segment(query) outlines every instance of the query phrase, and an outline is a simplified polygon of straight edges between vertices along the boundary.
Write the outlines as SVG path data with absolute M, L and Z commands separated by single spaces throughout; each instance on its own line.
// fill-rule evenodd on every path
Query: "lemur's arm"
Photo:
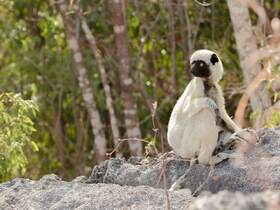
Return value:
M 206 97 L 202 97 L 198 98 L 188 99 L 190 100 L 190 104 L 189 102 L 186 107 L 185 106 L 182 113 L 188 115 L 188 117 L 193 117 L 191 116 L 195 115 L 203 109 L 209 109 L 213 111 L 213 113 L 217 115 L 219 111 L 218 112 L 218 107 L 214 101 L 210 98 Z
M 182 96 L 183 100 L 180 103 L 184 104 L 182 106 L 182 114 L 187 114 L 189 118 L 190 117 L 196 114 L 203 109 L 211 109 L 216 115 L 218 108 L 218 107 L 215 103 L 211 98 L 205 96 L 204 85 L 203 79 L 195 77 L 197 78 L 192 79 Z
M 222 90 L 219 84 L 216 83 L 214 84 L 217 92 L 216 96 L 216 100 L 219 110 L 220 117 L 222 118 L 227 125 L 228 126 L 233 129 L 234 132 L 240 131 L 241 129 L 229 116 L 226 111 L 225 106 L 225 101 L 224 99 Z

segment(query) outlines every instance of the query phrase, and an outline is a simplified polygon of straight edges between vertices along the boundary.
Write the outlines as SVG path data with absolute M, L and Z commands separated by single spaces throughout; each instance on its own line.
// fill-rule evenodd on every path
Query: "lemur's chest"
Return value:
M 216 104 L 219 110 L 219 107 L 217 101 L 217 90 L 215 86 L 213 85 L 209 85 L 206 80 L 204 83 L 204 92 L 205 96 L 213 100 Z M 221 127 L 225 127 L 226 125 L 225 123 L 220 116 L 219 111 L 216 114 L 216 124 L 220 126 Z
M 216 99 L 217 95 L 217 91 L 215 87 L 216 86 L 210 85 L 206 82 L 204 82 L 204 90 L 205 96 L 210 98 L 215 102 L 217 103 L 217 97 Z

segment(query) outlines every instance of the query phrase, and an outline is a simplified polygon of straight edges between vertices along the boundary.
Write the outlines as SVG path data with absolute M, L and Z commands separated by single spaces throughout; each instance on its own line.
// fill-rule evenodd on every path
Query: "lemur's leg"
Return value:
M 221 150 L 222 148 L 222 150 L 226 149 L 232 145 L 233 141 L 235 141 L 235 139 L 231 138 L 233 134 L 233 133 L 226 129 L 219 126 L 219 133 L 218 142 L 216 148 Z
M 214 125 L 209 125 L 207 130 L 208 138 L 201 141 L 201 144 L 198 159 L 199 163 L 206 164 L 210 164 L 213 152 L 214 151 L 217 144 L 218 136 L 218 127 L 215 126 L 215 115 L 213 120 L 212 118 Z
M 245 148 L 250 145 L 253 145 L 259 141 L 258 135 L 255 131 L 251 129 L 246 128 L 234 133 L 229 133 L 231 132 L 224 131 L 225 135 L 220 136 L 219 139 L 218 147 L 223 148 L 222 152 L 220 152 L 212 157 L 215 164 L 217 164 L 227 159 L 234 159 L 243 158 L 243 154 L 239 150 L 233 149 L 235 150 L 232 150 L 232 146 L 237 147 L 234 145 L 238 142 L 244 145 L 243 148 Z

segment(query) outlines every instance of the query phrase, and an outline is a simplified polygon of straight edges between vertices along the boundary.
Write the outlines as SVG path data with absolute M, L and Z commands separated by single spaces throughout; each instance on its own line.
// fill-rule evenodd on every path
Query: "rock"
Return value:
M 37 181 L 33 181 L 26 179 L 20 179 L 18 178 L 6 183 L 0 185 L 0 209 L 7 210 L 18 209 L 22 210 L 33 209 L 93 209 L 99 210 L 128 209 L 166 209 L 166 200 L 165 191 L 162 189 L 157 189 L 146 186 L 139 186 L 135 187 L 127 186 L 121 186 L 113 184 L 87 184 L 75 181 L 69 182 L 62 181 L 53 175 L 48 175 Z M 193 198 L 188 191 L 180 191 L 169 193 L 171 209 L 179 209 L 189 204 Z
M 167 201 L 164 189 L 154 188 L 147 186 L 122 186 L 114 184 L 88 184 L 75 181 L 70 182 L 66 182 L 53 175 L 46 175 L 38 181 L 33 181 L 26 179 L 17 178 L 13 180 L 0 185 L 0 209 L 7 210 L 19 209 L 22 210 L 36 209 L 65 210 L 77 209 L 81 210 L 86 209 L 100 210 L 127 209 L 167 209 Z M 254 193 L 246 194 L 238 192 L 232 193 L 233 192 L 222 191 L 215 194 L 202 195 L 196 198 L 191 196 L 189 190 L 180 190 L 168 193 L 170 202 L 171 209 L 208 210 L 226 210 L 230 209 L 239 210 L 273 210 L 280 209 L 280 191 L 268 191 L 260 193 Z
M 276 192 L 268 191 L 261 193 L 254 193 L 248 194 L 238 193 L 232 193 L 223 191 L 216 194 L 208 196 L 202 196 L 193 201 L 188 208 L 190 210 L 226 210 L 230 209 L 239 210 L 276 210 L 280 209 L 280 192 Z
M 86 181 L 87 179 L 87 177 L 85 176 L 79 176 L 77 177 L 71 181 L 74 182 L 81 182 L 81 183 Z
M 164 173 L 162 169 L 165 168 L 166 172 L 167 187 L 171 186 L 180 176 L 188 171 L 184 189 L 173 192 L 168 192 L 171 209 L 210 210 L 226 210 L 230 209 L 239 210 L 272 210 L 280 209 L 280 191 L 273 190 L 280 190 L 280 128 L 276 129 L 263 129 L 260 133 L 260 143 L 254 146 L 250 146 L 243 156 L 221 163 L 213 168 L 204 165 L 196 164 L 190 166 L 189 162 L 169 154 L 156 158 L 145 159 L 134 157 L 128 160 L 120 159 L 111 159 L 95 167 L 90 177 L 79 176 L 70 182 L 63 181 L 57 176 L 53 174 L 43 176 L 40 180 L 36 181 L 21 178 L 17 178 L 0 185 L 0 209 L 6 210 L 15 209 L 104 209 L 167 209 L 167 198 L 163 182 Z M 198 197 L 193 197 L 194 192 L 201 192 Z
M 262 129 L 259 134 L 260 138 L 260 143 L 249 148 L 242 157 L 237 158 L 233 160 L 227 160 L 215 166 L 212 171 L 209 166 L 195 164 L 189 168 L 189 162 L 176 157 L 167 158 L 166 162 L 167 180 L 168 189 L 182 174 L 189 170 L 187 178 L 184 187 L 189 189 L 194 193 L 198 188 L 215 193 L 224 190 L 235 192 L 237 191 L 244 192 L 258 192 L 266 190 L 280 190 L 280 128 L 277 129 Z M 86 183 L 112 183 L 122 185 L 133 186 L 144 185 L 159 188 L 163 188 L 162 163 L 163 158 L 147 160 L 145 159 L 142 160 L 137 158 L 132 161 L 126 161 L 123 159 L 110 159 L 95 168 Z

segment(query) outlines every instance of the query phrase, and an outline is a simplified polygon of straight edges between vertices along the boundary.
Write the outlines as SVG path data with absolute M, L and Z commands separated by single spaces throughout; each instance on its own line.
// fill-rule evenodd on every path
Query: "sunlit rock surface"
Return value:
M 184 173 L 188 170 L 188 176 L 184 185 L 184 189 L 174 192 L 168 192 L 171 209 L 210 210 L 226 210 L 230 209 L 241 210 L 264 210 L 280 209 L 280 129 L 263 129 L 260 133 L 260 143 L 249 148 L 242 158 L 225 161 L 211 169 L 207 166 L 196 164 L 189 168 L 189 163 L 173 155 L 166 158 L 153 158 L 147 159 L 133 158 L 129 160 L 119 159 L 111 159 L 97 166 L 89 177 L 78 177 L 70 182 L 62 181 L 57 175 L 47 175 L 36 181 L 18 178 L 5 183 L 0 184 L 0 209 L 107 209 L 167 209 L 167 195 L 164 189 L 164 178 L 163 168 L 166 167 L 167 188 Z M 195 192 L 200 196 L 196 197 L 190 194 Z
M 203 183 L 201 190 L 209 191 L 214 193 L 222 190 L 246 192 L 257 192 L 267 190 L 280 190 L 280 129 L 262 129 L 260 133 L 260 143 L 255 146 L 251 146 L 245 154 L 240 158 L 225 161 L 215 166 L 209 175 L 210 167 L 198 164 L 193 165 L 189 171 L 184 187 L 189 189 L 193 192 Z M 92 175 L 88 178 L 87 183 L 113 183 L 121 185 L 127 185 L 131 186 L 146 185 L 157 188 L 163 188 L 163 182 L 162 169 L 163 167 L 162 160 L 155 159 L 143 160 L 134 158 L 127 161 L 120 159 L 111 159 L 98 166 L 93 170 Z M 166 158 L 166 165 L 168 188 L 183 174 L 189 169 L 189 162 L 175 157 Z M 204 183 L 207 178 L 208 176 L 208 181 Z
M 137 209 L 141 210 L 146 209 L 166 209 L 166 197 L 163 189 L 157 189 L 146 186 L 139 186 L 135 187 L 127 186 L 123 186 L 112 184 L 88 184 L 82 183 L 78 180 L 67 182 L 60 180 L 56 175 L 48 175 L 37 181 L 33 181 L 25 179 L 15 179 L 0 186 L 0 209 L 7 210 L 17 209 L 21 210 L 28 209 L 32 210 L 55 209 L 94 209 L 98 210 L 123 209 Z M 182 191 L 169 193 L 170 206 L 171 205 L 173 209 L 179 209 L 183 206 L 189 204 L 192 198 L 189 192 Z

